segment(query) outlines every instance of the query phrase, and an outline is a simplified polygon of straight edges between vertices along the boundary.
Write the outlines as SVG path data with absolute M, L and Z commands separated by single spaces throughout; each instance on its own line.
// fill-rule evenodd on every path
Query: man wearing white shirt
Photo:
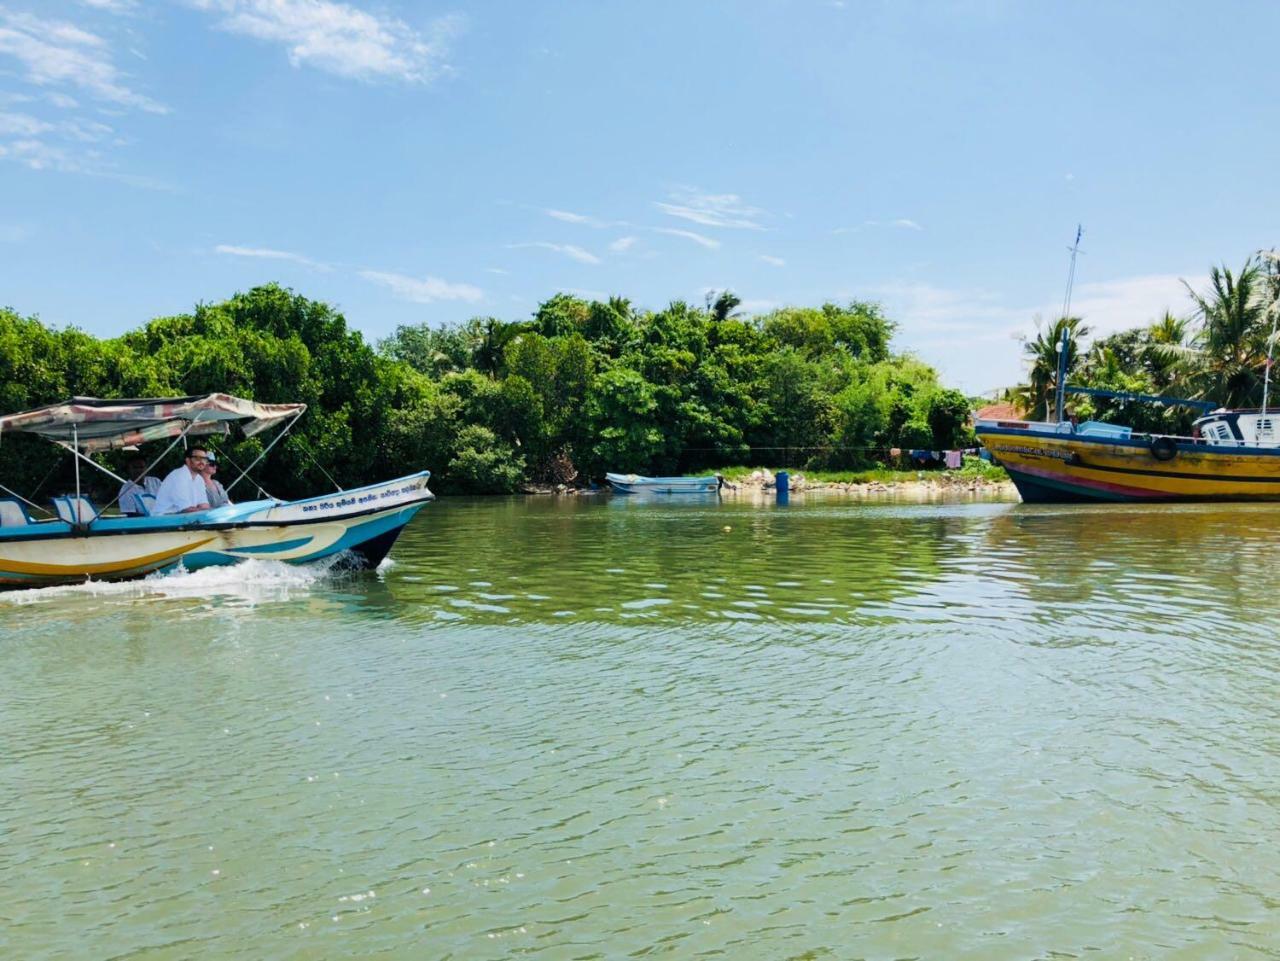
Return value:
M 201 511 L 209 509 L 208 495 L 202 470 L 207 462 L 207 452 L 204 448 L 194 447 L 187 454 L 184 465 L 171 471 L 163 481 L 157 494 L 153 513 L 157 515 L 168 515 Z

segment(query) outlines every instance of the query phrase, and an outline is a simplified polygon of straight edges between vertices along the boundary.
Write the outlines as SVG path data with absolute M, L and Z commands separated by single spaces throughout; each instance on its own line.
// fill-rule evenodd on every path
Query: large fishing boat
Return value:
M 346 552 L 355 566 L 374 567 L 386 556 L 401 530 L 434 495 L 427 488 L 430 471 L 302 500 L 284 501 L 268 497 L 191 513 L 154 516 L 122 516 L 94 506 L 81 490 L 80 464 L 88 464 L 123 483 L 122 479 L 92 458 L 95 453 L 151 441 L 172 440 L 151 466 L 176 446 L 196 437 L 230 434 L 234 425 L 247 437 L 280 427 L 275 437 L 226 489 L 232 490 L 289 431 L 306 410 L 305 404 L 261 404 L 220 393 L 199 397 L 108 400 L 76 397 L 65 403 L 0 417 L 0 433 L 21 432 L 38 435 L 68 450 L 75 459 L 75 492 L 53 498 L 54 516 L 38 520 L 28 509 L 41 507 L 0 484 L 7 497 L 0 498 L 0 586 L 26 586 L 135 577 L 180 565 L 188 569 L 235 563 L 251 558 L 303 563 Z
M 1005 468 L 1024 502 L 1119 501 L 1215 501 L 1280 500 L 1280 411 L 1272 409 L 1226 410 L 1208 402 L 1067 387 L 1064 391 L 1188 406 L 1202 410 L 1189 436 L 1134 432 L 1129 427 L 1094 421 L 1075 424 L 1065 418 L 1053 423 L 1003 419 L 977 420 L 974 431 L 996 461 Z

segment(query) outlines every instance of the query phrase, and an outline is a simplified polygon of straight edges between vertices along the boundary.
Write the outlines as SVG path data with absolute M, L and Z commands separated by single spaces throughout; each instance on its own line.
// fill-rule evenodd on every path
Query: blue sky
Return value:
M 801 0 L 429 3 L 305 0 L 0 0 L 0 304 L 106 336 L 270 280 L 337 305 L 373 340 L 408 322 L 450 323 L 480 314 L 521 319 L 555 291 L 624 295 L 646 308 L 730 287 L 750 310 L 855 298 L 879 300 L 900 325 L 896 343 L 936 365 L 950 383 L 976 393 L 1019 380 L 1019 335 L 1060 308 L 1075 224 L 1085 227 L 1074 305 L 1103 332 L 1189 309 L 1181 277 L 1199 286 L 1215 261 L 1234 266 L 1277 239 L 1276 4 Z

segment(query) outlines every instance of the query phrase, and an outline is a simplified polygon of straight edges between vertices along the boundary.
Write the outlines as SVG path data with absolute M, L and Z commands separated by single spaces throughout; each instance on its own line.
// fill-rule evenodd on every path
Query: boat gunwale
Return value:
M 427 491 L 422 496 L 394 504 L 376 505 L 361 510 L 338 514 L 286 520 L 234 520 L 209 522 L 191 521 L 184 524 L 175 524 L 140 526 L 118 526 L 119 522 L 127 523 L 144 518 L 111 517 L 106 519 L 115 523 L 105 528 L 92 526 L 78 531 L 64 521 L 41 521 L 25 526 L 0 528 L 0 543 L 13 543 L 95 537 L 125 536 L 206 530 L 217 531 L 299 526 L 341 521 L 383 512 L 389 512 L 426 503 L 435 499 L 435 494 Z M 244 502 L 247 504 L 262 504 L 254 510 L 270 510 L 276 507 L 287 507 L 337 495 L 323 495 L 303 501 L 263 502 Z M 57 526 L 58 530 L 32 530 L 46 524 Z M 422 476 L 416 473 L 405 477 Z M 384 483 L 394 483 L 399 478 Z

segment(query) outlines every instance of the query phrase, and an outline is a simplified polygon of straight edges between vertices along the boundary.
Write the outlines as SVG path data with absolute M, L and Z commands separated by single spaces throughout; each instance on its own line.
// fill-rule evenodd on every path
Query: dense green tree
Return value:
M 11 311 L 0 311 L 0 407 L 11 412 L 79 395 L 156 396 L 226 392 L 266 402 L 305 402 L 309 411 L 254 471 L 268 492 L 283 498 L 429 468 L 438 492 L 512 491 L 522 482 L 598 477 L 608 470 L 662 473 L 700 470 L 728 463 L 852 466 L 871 462 L 893 445 L 946 446 L 962 436 L 963 400 L 939 386 L 935 371 L 913 358 L 890 354 L 893 325 L 873 303 L 782 309 L 757 317 L 738 315 L 739 298 L 727 291 L 708 299 L 705 309 L 677 300 L 658 310 L 641 310 L 622 297 L 597 302 L 561 293 L 545 301 L 528 321 L 481 317 L 451 326 L 401 325 L 373 350 L 333 307 L 271 284 L 146 323 L 118 338 L 99 339 L 73 328 L 57 330 Z M 47 443 L 6 436 L 0 446 L 0 481 L 47 493 L 70 482 L 70 459 Z M 231 468 L 254 461 L 272 438 L 231 433 L 210 439 Z M 109 452 L 101 462 L 118 469 L 124 456 Z

